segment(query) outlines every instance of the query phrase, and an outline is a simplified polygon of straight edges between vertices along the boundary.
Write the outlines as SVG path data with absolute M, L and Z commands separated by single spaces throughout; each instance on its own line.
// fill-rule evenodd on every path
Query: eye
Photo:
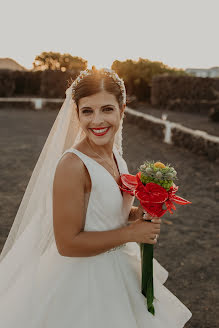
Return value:
M 93 111 L 91 110 L 86 109 L 81 112 L 83 113 L 88 113 Z M 110 107 L 105 107 L 104 110 L 111 111 L 114 109 Z
M 107 107 L 103 109 L 109 109 L 107 111 L 113 110 L 114 109 L 110 107 Z
M 91 110 L 83 110 L 82 113 L 91 112 Z

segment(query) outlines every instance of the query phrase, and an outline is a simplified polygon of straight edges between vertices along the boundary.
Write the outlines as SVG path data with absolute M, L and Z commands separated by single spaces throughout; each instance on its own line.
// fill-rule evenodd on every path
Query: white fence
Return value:
M 171 138 L 172 134 L 172 132 L 171 134 L 173 128 L 177 128 L 177 129 L 188 133 L 196 137 L 200 137 L 213 142 L 219 143 L 219 137 L 212 135 L 211 135 L 204 131 L 198 130 L 194 130 L 190 128 L 188 128 L 180 124 L 176 123 L 163 119 L 158 118 L 151 115 L 140 112 L 136 110 L 134 110 L 128 107 L 126 107 L 125 111 L 130 114 L 136 116 L 140 118 L 140 117 L 146 121 L 150 121 L 155 123 L 162 124 L 165 126 L 165 131 L 164 142 L 171 144 L 172 142 Z
M 8 97 L 6 98 L 0 97 L 0 102 L 31 102 L 34 104 L 35 108 L 35 110 L 40 110 L 43 108 L 43 104 L 46 103 L 53 103 L 62 104 L 64 100 L 65 99 L 55 98 L 42 98 L 24 97 L 26 98 L 18 97 Z
M 165 115 L 163 115 L 163 119 L 158 118 L 148 114 L 143 113 L 133 109 L 126 107 L 125 111 L 131 124 L 135 124 L 144 129 L 148 129 L 151 134 L 155 136 L 156 135 L 162 139 L 163 137 L 163 142 L 175 145 L 179 147 L 186 148 L 190 151 L 198 154 L 206 156 L 210 161 L 219 161 L 219 137 L 211 135 L 204 131 L 191 129 L 184 126 L 175 122 L 171 122 L 165 119 Z

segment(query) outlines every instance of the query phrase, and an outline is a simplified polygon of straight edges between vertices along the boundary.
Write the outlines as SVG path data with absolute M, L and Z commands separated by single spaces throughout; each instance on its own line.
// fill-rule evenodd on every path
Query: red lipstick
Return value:
M 110 128 L 109 126 L 106 131 L 101 133 L 97 133 L 95 132 L 91 129 L 90 129 L 92 133 L 96 136 L 102 136 L 106 134 Z M 100 130 L 105 128 L 97 128 L 97 130 Z

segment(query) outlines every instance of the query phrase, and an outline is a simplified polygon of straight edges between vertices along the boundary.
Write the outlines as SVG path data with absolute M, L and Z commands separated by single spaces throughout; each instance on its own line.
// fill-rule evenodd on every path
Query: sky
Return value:
M 138 60 L 139 57 L 153 61 L 160 61 L 171 67 L 182 68 L 208 68 L 214 66 L 219 66 L 219 44 L 218 40 L 219 24 L 219 4 L 218 0 L 104 0 L 52 0 L 21 0 L 17 1 L 7 0 L 0 0 L 0 58 L 9 57 L 14 59 L 27 68 L 31 68 L 35 57 L 44 51 L 53 51 L 63 53 L 69 53 L 73 56 L 78 56 L 88 61 L 88 69 L 94 64 L 97 68 L 104 67 L 110 68 L 114 60 L 124 60 L 129 59 Z

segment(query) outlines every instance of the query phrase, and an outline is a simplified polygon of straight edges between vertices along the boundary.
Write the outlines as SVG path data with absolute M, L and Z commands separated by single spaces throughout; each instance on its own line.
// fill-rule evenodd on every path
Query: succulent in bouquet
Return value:
M 127 192 L 138 199 L 141 205 L 147 213 L 153 217 L 161 217 L 168 211 L 173 215 L 173 210 L 177 210 L 173 202 L 177 203 L 181 205 L 191 204 L 191 202 L 176 195 L 178 188 L 173 181 L 178 179 L 176 170 L 168 164 L 164 165 L 160 160 L 156 162 L 152 161 L 146 161 L 138 168 L 138 172 L 136 175 L 124 174 L 120 175 L 121 183 L 120 189 Z M 141 289 L 142 293 L 146 298 L 148 311 L 155 315 L 155 311 L 153 303 L 154 298 L 153 277 L 153 244 L 140 243 L 142 276 Z

